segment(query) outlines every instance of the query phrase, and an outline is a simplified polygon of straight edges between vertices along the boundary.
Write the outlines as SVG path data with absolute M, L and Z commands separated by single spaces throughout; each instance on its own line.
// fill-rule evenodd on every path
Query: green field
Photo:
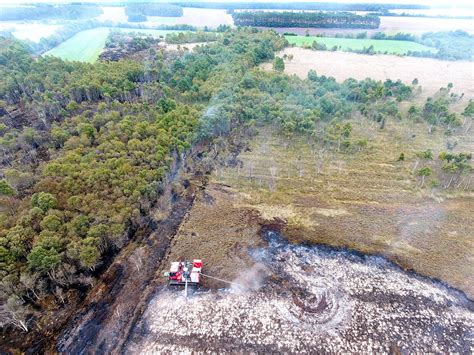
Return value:
M 105 45 L 106 39 L 111 29 L 103 27 L 81 31 L 72 37 L 51 50 L 46 52 L 45 55 L 55 56 L 66 60 L 87 62 L 92 63 L 96 61 Z M 164 30 L 142 29 L 120 28 L 114 28 L 114 29 L 126 32 L 138 32 L 147 34 L 158 37 L 161 36 L 165 37 L 167 33 L 176 32 L 188 32 L 186 31 Z
M 289 43 L 299 46 L 311 46 L 314 40 L 315 41 L 320 44 L 325 44 L 328 50 L 337 45 L 338 50 L 348 51 L 355 50 L 362 50 L 371 46 L 372 46 L 376 52 L 384 53 L 386 52 L 392 54 L 405 54 L 409 51 L 431 51 L 435 53 L 436 49 L 414 42 L 409 41 L 387 40 L 361 39 L 341 38 L 308 36 L 285 36 Z
M 81 31 L 72 37 L 51 50 L 45 53 L 45 55 L 52 55 L 67 60 L 83 61 L 92 63 L 98 58 L 105 44 L 106 39 L 109 32 L 109 28 L 97 28 L 95 29 Z

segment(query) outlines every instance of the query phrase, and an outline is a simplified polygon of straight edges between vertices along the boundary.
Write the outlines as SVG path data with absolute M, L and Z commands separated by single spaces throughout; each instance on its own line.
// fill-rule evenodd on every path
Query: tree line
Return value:
M 187 2 L 176 2 L 177 5 L 184 7 L 218 9 L 235 10 L 244 9 L 251 10 L 255 9 L 268 10 L 309 10 L 332 11 L 380 11 L 392 9 L 425 9 L 429 8 L 428 6 L 412 4 L 387 4 L 365 3 L 341 3 L 319 2 L 292 2 L 294 3 L 264 2 Z
M 273 27 L 302 27 L 325 28 L 361 28 L 374 29 L 379 27 L 380 23 L 380 18 L 372 15 L 366 15 L 362 16 L 347 12 L 333 12 L 329 13 L 319 12 L 289 12 L 243 11 L 241 12 L 234 12 L 232 15 L 235 25 L 240 26 Z

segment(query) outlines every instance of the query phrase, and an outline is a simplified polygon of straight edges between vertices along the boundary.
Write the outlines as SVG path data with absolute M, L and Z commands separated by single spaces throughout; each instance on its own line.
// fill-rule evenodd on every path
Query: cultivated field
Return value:
M 394 9 L 390 10 L 391 13 L 400 14 L 422 15 L 425 16 L 444 16 L 455 17 L 474 16 L 474 9 L 471 5 L 471 7 L 467 7 L 441 8 L 417 9 Z
M 306 78 L 309 70 L 313 69 L 320 75 L 332 76 L 340 81 L 350 78 L 361 80 L 367 78 L 382 80 L 390 79 L 395 80 L 399 79 L 406 83 L 410 83 L 417 77 L 422 88 L 422 92 L 419 98 L 421 100 L 436 93 L 441 87 L 445 87 L 449 83 L 453 83 L 454 87 L 453 91 L 459 94 L 465 93 L 464 98 L 453 106 L 458 109 L 463 109 L 467 104 L 470 98 L 474 98 L 474 62 L 462 61 L 444 61 L 427 58 L 404 57 L 385 55 L 364 55 L 353 53 L 317 51 L 295 47 L 286 49 L 281 54 L 293 55 L 293 59 L 285 62 L 285 72 L 289 74 L 295 74 L 302 78 Z M 266 63 L 263 68 L 270 69 L 272 64 Z
M 98 58 L 105 44 L 105 42 L 109 32 L 109 28 L 97 28 L 95 29 L 81 31 L 72 37 L 46 53 L 43 55 L 49 55 L 58 57 L 66 60 L 87 62 L 92 63 Z
M 426 32 L 446 31 L 463 30 L 470 33 L 474 33 L 474 19 L 460 19 L 438 18 L 408 17 L 381 17 L 381 22 L 379 30 L 388 33 L 403 32 L 416 33 L 420 34 Z
M 311 46 L 314 40 L 315 41 L 320 44 L 324 44 L 329 49 L 330 49 L 337 45 L 338 50 L 348 51 L 353 50 L 360 50 L 372 46 L 376 52 L 395 54 L 405 54 L 409 51 L 429 51 L 436 52 L 437 50 L 433 48 L 425 46 L 421 44 L 409 41 L 387 40 L 357 39 L 323 37 L 309 36 L 284 36 L 290 42 L 288 43 L 303 47 Z

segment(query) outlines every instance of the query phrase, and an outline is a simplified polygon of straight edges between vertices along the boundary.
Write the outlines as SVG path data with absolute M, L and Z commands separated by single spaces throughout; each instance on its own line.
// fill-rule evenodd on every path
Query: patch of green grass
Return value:
M 55 56 L 65 60 L 79 61 L 91 63 L 95 62 L 98 58 L 105 45 L 106 40 L 110 30 L 110 28 L 101 27 L 93 29 L 81 31 L 69 39 L 65 41 L 56 47 L 45 53 L 45 55 Z M 174 32 L 189 32 L 187 31 L 165 30 L 144 29 L 124 28 L 113 28 L 125 32 L 136 32 L 148 34 L 157 37 L 164 37 L 168 34 Z
M 408 51 L 427 51 L 436 52 L 436 49 L 413 42 L 409 41 L 387 40 L 361 39 L 341 38 L 308 36 L 285 36 L 289 43 L 304 47 L 305 46 L 311 46 L 314 40 L 315 41 L 320 44 L 325 44 L 328 50 L 336 46 L 338 50 L 348 51 L 355 50 L 362 50 L 371 46 L 373 46 L 375 52 L 395 54 L 401 54 L 399 55 L 407 54 Z
M 96 61 L 105 45 L 106 39 L 109 32 L 109 28 L 98 28 L 94 29 L 82 31 L 62 43 L 44 54 L 47 55 L 55 56 L 66 60 L 87 62 L 92 63 Z

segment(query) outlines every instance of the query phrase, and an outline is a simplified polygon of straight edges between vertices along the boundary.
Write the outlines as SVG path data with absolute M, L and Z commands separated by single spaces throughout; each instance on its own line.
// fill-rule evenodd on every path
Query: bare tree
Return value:
M 273 165 L 273 166 L 269 168 L 270 172 L 270 177 L 268 183 L 268 185 L 270 192 L 274 192 L 276 189 L 277 171 L 277 167 Z
M 12 325 L 26 332 L 29 330 L 27 324 L 28 308 L 24 306 L 24 302 L 17 296 L 13 295 L 14 296 L 9 297 L 6 303 L 0 304 L 0 324 L 3 328 L 9 325 Z
M 81 274 L 78 278 L 78 282 L 84 285 L 89 286 L 93 286 L 95 282 L 94 278 L 90 276 L 88 276 Z
M 140 269 L 143 263 L 143 259 L 145 256 L 145 252 L 144 248 L 137 248 L 132 254 L 130 257 L 130 262 L 132 262 L 137 269 L 137 271 L 140 271 Z
M 295 164 L 296 168 L 298 172 L 298 175 L 301 179 L 304 175 L 304 165 L 299 156 Z
M 35 298 L 38 299 L 40 298 L 38 294 L 36 292 L 36 286 L 38 278 L 39 277 L 35 274 L 30 274 L 23 273 L 20 277 L 20 281 L 28 291 L 31 291 Z
M 64 292 L 62 288 L 58 286 L 56 286 L 54 292 L 54 294 L 61 302 L 63 304 L 65 303 L 64 294 Z
M 250 178 L 254 177 L 253 176 L 254 167 L 254 163 L 255 162 L 251 161 L 247 164 L 247 176 Z

